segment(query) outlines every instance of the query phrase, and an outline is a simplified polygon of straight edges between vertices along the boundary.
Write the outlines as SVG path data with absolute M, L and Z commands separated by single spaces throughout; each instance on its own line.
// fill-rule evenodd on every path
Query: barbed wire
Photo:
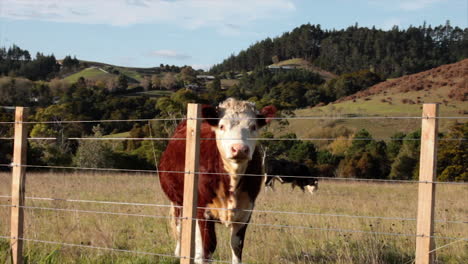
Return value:
M 226 172 L 193 172 L 187 171 L 149 170 L 126 169 L 108 168 L 91 168 L 83 167 L 61 166 L 30 165 L 2 164 L 0 164 L 0 167 L 11 167 L 18 166 L 28 168 L 38 168 L 61 169 L 73 170 L 102 171 L 132 172 L 141 173 L 153 173 L 157 172 L 162 173 L 195 174 L 218 175 L 231 175 Z M 408 180 L 378 179 L 355 178 L 335 177 L 328 177 L 305 175 L 287 175 L 269 174 L 266 176 L 271 177 L 291 178 L 300 179 L 309 179 L 313 178 L 321 180 L 330 181 L 355 181 L 360 182 L 383 183 L 427 183 L 442 184 L 463 185 L 467 185 L 468 182 L 453 182 L 431 181 Z M 248 174 L 244 173 L 237 176 L 258 177 L 265 177 L 265 174 Z

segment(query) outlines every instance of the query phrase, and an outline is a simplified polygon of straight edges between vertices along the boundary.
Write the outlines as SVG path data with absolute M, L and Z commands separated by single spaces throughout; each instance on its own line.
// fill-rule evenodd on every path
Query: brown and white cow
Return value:
M 258 135 L 258 130 L 267 123 L 269 118 L 274 116 L 276 109 L 272 106 L 265 107 L 259 112 L 253 103 L 230 98 L 220 104 L 217 108 L 206 106 L 202 108 L 203 121 L 201 127 L 200 164 L 199 168 L 198 199 L 197 222 L 196 243 L 196 263 L 203 263 L 212 257 L 217 243 L 215 231 L 215 222 L 219 222 L 231 228 L 231 235 L 232 263 L 240 263 L 242 259 L 242 253 L 246 229 L 251 217 L 251 210 L 260 191 L 264 177 L 248 176 L 242 174 L 262 174 L 262 158 L 256 146 L 256 139 Z M 162 188 L 171 201 L 173 205 L 181 206 L 183 202 L 183 193 L 184 175 L 180 173 L 163 172 L 166 171 L 184 171 L 185 147 L 185 140 L 171 140 L 161 158 L 159 167 L 161 171 L 159 175 Z M 175 254 L 180 255 L 180 225 L 181 207 L 173 207 L 172 210 L 177 243 Z M 185 138 L 186 130 L 186 122 L 181 122 L 176 129 L 173 138 Z M 214 140 L 202 140 L 208 138 Z

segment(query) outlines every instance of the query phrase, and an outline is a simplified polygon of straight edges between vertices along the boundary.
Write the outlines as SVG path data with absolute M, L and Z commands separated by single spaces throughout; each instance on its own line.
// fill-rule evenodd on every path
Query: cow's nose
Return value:
M 247 145 L 241 144 L 233 144 L 231 147 L 232 156 L 236 158 L 245 158 L 248 156 L 249 152 L 249 148 Z

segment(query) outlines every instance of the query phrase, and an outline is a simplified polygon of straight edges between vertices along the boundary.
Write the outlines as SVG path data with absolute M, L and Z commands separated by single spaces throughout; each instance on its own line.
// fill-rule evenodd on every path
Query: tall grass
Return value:
M 255 212 L 245 240 L 244 261 L 248 263 L 410 263 L 414 260 L 415 236 L 358 233 L 255 225 L 264 224 L 362 231 L 407 234 L 415 234 L 416 222 L 412 221 L 308 215 L 296 215 L 261 212 Z M 25 238 L 108 248 L 166 254 L 173 254 L 174 243 L 169 229 L 168 220 L 145 217 L 104 215 L 31 209 L 25 209 Z M 416 218 L 417 186 L 413 184 L 381 184 L 322 181 L 318 192 L 315 196 L 292 189 L 287 185 L 277 185 L 276 192 L 263 192 L 257 201 L 256 210 L 290 211 L 314 213 Z M 26 195 L 30 197 L 47 197 L 163 204 L 169 204 L 159 186 L 158 179 L 150 174 L 54 173 L 28 173 Z M 31 242 L 25 242 L 26 263 L 178 263 L 177 259 L 140 254 L 135 254 Z M 467 221 L 468 210 L 466 203 L 468 196 L 468 185 L 438 185 L 437 189 L 436 220 Z M 168 216 L 168 209 L 143 206 L 113 205 L 33 200 L 27 199 L 26 206 L 47 207 Z M 458 242 L 437 251 L 438 263 L 462 263 L 468 259 L 467 242 Z M 437 222 L 435 228 L 436 236 L 457 237 L 468 237 L 467 224 L 445 223 Z M 220 260 L 229 260 L 231 256 L 228 242 L 229 230 L 218 224 L 218 247 L 214 258 Z M 0 206 L 0 235 L 9 236 L 9 208 Z M 0 195 L 10 195 L 10 174 L 2 173 L 0 177 Z M 0 263 L 9 263 L 9 242 L 0 238 Z M 436 239 L 436 247 L 442 246 L 453 241 Z M 8 199 L 0 199 L 1 204 L 9 203 Z

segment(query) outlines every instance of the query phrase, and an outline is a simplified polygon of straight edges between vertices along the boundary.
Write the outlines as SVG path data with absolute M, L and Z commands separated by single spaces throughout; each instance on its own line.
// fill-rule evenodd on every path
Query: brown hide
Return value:
M 218 150 L 216 144 L 215 135 L 210 126 L 207 122 L 203 122 L 201 127 L 200 164 L 200 169 L 198 189 L 198 207 L 206 207 L 214 201 L 217 196 L 222 196 L 227 197 L 231 196 L 230 189 L 230 177 L 226 172 L 223 167 L 222 161 Z M 172 138 L 181 138 L 184 140 L 170 140 L 167 149 L 162 155 L 159 167 L 160 173 L 159 172 L 160 182 L 163 190 L 171 201 L 175 204 L 180 206 L 183 202 L 183 186 L 184 178 L 185 154 L 186 122 L 182 121 L 178 126 Z M 263 178 L 256 176 L 241 176 L 236 191 L 247 192 L 251 202 L 254 202 L 260 191 Z M 261 157 L 257 149 L 246 170 L 246 174 L 262 174 Z M 204 214 L 204 210 L 199 209 L 197 213 L 197 218 L 202 218 Z M 163 172 L 166 171 L 179 171 L 182 173 L 170 172 Z M 210 140 L 203 140 L 203 138 L 210 138 Z

